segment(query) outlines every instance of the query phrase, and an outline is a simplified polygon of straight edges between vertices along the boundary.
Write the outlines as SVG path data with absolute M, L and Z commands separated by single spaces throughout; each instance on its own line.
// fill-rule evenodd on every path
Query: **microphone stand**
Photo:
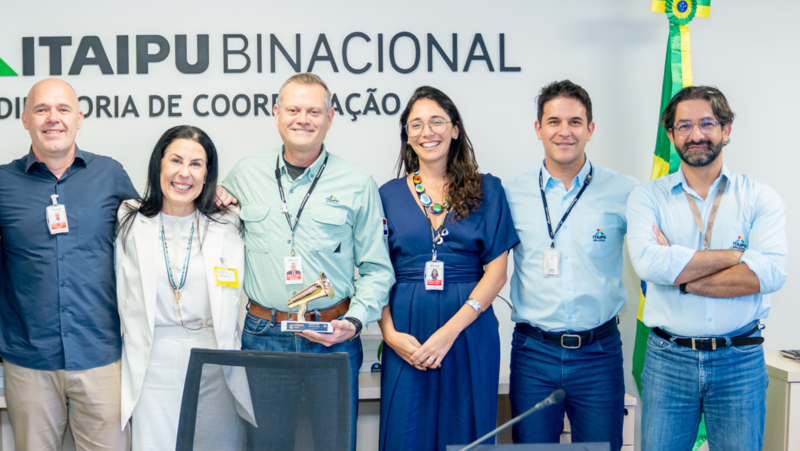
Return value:
M 565 398 L 565 392 L 561 388 L 552 393 L 549 397 L 540 402 L 524 413 L 509 421 L 463 448 L 459 451 L 467 451 L 473 449 L 485 440 L 496 435 L 501 431 L 518 422 L 533 413 L 560 402 Z

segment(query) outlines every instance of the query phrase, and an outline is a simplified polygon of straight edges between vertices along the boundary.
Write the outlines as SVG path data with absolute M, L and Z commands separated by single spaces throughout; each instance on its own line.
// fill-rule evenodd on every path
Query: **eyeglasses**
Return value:
M 435 134 L 442 134 L 446 132 L 447 128 L 447 124 L 452 121 L 447 121 L 442 118 L 435 117 L 426 122 L 430 129 Z M 423 131 L 426 123 L 420 120 L 415 120 L 406 124 L 405 127 L 407 133 L 410 138 L 418 137 Z
M 176 299 L 173 306 L 175 311 L 178 315 L 181 323 L 181 326 L 185 328 L 193 331 L 197 331 L 206 328 L 213 328 L 213 320 L 210 318 L 204 321 L 200 319 L 191 320 L 187 322 L 183 321 L 182 314 L 180 305 L 180 301 Z
M 681 136 L 689 136 L 692 132 L 696 124 L 702 133 L 707 135 L 713 132 L 716 126 L 720 124 L 719 121 L 706 119 L 693 123 L 689 121 L 682 121 L 677 123 L 672 129 L 677 131 Z
M 184 322 L 180 314 L 181 325 L 185 328 L 194 331 L 200 330 L 204 328 L 213 328 L 212 319 L 209 318 L 208 320 L 204 321 L 200 319 L 196 319 L 188 322 Z

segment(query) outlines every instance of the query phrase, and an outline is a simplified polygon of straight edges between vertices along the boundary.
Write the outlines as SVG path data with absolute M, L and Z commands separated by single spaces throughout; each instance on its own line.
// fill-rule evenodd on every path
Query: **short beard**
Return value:
M 687 164 L 694 167 L 702 167 L 708 165 L 717 159 L 721 153 L 723 146 L 726 144 L 722 141 L 716 144 L 712 143 L 709 139 L 697 142 L 691 141 L 687 141 L 684 145 L 682 149 L 676 149 L 681 160 Z M 687 157 L 689 146 L 692 145 L 701 145 L 703 144 L 707 145 L 708 149 L 702 155 Z

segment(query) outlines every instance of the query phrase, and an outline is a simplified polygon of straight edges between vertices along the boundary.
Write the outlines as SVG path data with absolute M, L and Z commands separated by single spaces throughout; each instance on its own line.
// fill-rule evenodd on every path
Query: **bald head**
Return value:
M 62 80 L 54 78 L 50 78 L 48 79 L 42 80 L 33 85 L 28 94 L 25 106 L 25 110 L 28 111 L 28 108 L 34 104 L 33 99 L 53 89 L 67 91 L 67 97 L 71 97 L 75 105 L 78 106 L 78 97 L 76 92 L 70 84 Z
M 49 159 L 59 159 L 68 158 L 70 153 L 74 153 L 76 135 L 82 124 L 83 114 L 80 110 L 77 96 L 73 88 L 66 82 L 56 79 L 46 79 L 35 84 L 31 89 L 26 100 L 25 110 L 22 119 L 24 128 L 29 131 L 32 142 L 32 148 L 37 158 L 45 162 Z

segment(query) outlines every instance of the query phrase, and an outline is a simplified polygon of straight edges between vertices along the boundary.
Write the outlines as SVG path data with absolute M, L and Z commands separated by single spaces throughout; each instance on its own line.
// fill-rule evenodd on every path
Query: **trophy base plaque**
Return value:
M 321 333 L 327 333 L 329 334 L 334 332 L 334 328 L 330 322 L 320 322 L 298 321 L 281 321 L 281 332 L 294 332 L 311 331 Z

